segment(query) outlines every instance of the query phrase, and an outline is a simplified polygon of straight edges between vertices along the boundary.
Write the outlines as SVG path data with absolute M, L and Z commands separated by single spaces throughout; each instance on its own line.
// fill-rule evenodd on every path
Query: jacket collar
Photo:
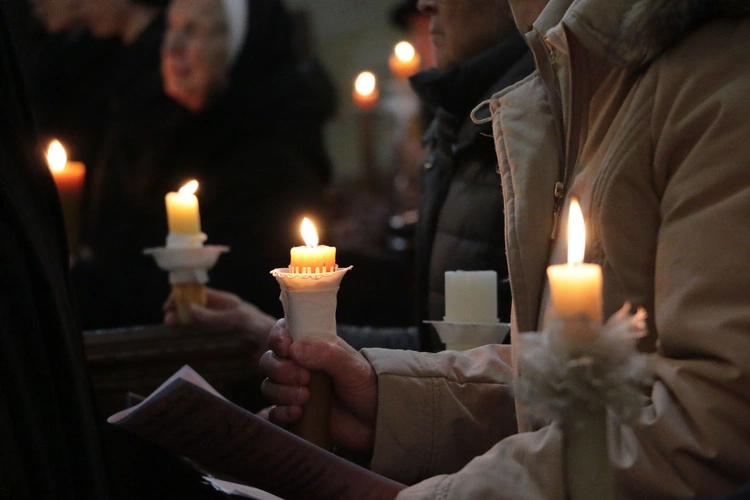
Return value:
M 750 14 L 750 3 L 742 0 L 622 0 L 615 2 L 608 0 L 551 0 L 534 23 L 533 28 L 541 38 L 556 46 L 561 36 L 552 36 L 561 20 L 586 47 L 620 66 L 640 70 L 703 24 L 720 17 L 744 17 Z
M 409 80 L 413 89 L 429 106 L 443 109 L 454 116 L 465 117 L 477 103 L 483 99 L 496 81 L 528 51 L 521 35 L 515 32 L 502 41 L 455 68 L 445 71 L 431 69 L 420 72 Z

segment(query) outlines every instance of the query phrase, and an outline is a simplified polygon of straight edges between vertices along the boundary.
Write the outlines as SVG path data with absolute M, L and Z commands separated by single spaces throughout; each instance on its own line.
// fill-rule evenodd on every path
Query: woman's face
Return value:
M 124 19 L 126 19 L 129 11 L 129 0 L 79 0 L 81 5 L 81 12 L 86 25 L 93 36 L 101 38 L 121 35 L 122 33 Z
M 207 102 L 227 85 L 229 72 L 227 27 L 222 2 L 218 0 L 173 0 L 168 11 L 168 24 L 162 49 L 161 66 L 165 92 L 182 105 L 193 111 L 198 111 L 204 108 Z
M 79 0 L 31 0 L 35 16 L 41 21 L 48 33 L 55 34 L 75 28 L 80 25 L 82 20 Z

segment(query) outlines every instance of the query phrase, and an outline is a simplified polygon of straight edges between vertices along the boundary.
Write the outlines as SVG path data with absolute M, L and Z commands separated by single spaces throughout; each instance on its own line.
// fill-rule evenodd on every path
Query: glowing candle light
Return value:
M 359 74 L 355 81 L 353 92 L 353 99 L 356 106 L 362 110 L 371 110 L 376 104 L 379 97 L 379 92 L 377 88 L 377 81 L 375 75 L 368 71 L 366 71 Z
M 194 194 L 198 187 L 198 183 L 195 179 L 187 183 L 177 192 L 171 192 L 167 194 L 165 198 L 167 210 L 169 233 L 192 234 L 197 234 L 201 232 L 201 226 L 199 212 L 199 206 L 197 198 Z
M 585 244 L 585 227 L 582 213 L 578 201 L 573 199 L 570 204 L 568 228 L 568 264 L 548 266 L 547 270 L 550 286 L 552 304 L 558 317 L 565 318 L 586 317 L 591 320 L 601 323 L 603 314 L 602 305 L 602 273 L 600 265 L 583 263 Z
M 313 224 L 308 218 L 304 218 L 301 227 L 301 231 L 305 246 L 301 246 L 293 247 L 290 253 L 291 259 L 289 268 L 291 273 L 319 273 L 332 272 L 336 270 L 336 247 L 322 245 L 318 245 L 318 237 L 317 232 Z
M 80 238 L 80 219 L 82 192 L 85 176 L 85 165 L 80 162 L 68 161 L 66 151 L 59 141 L 55 140 L 50 143 L 47 154 L 47 161 L 57 187 L 62 207 L 70 249 L 74 254 L 77 249 Z
M 399 79 L 407 79 L 416 73 L 419 69 L 421 60 L 419 55 L 411 44 L 405 41 L 400 41 L 394 48 L 393 52 L 389 58 L 389 68 L 394 78 Z

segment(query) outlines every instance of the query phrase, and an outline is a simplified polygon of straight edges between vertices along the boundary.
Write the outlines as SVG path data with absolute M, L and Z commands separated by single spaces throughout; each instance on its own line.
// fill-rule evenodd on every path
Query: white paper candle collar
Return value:
M 240 52 L 245 40 L 247 34 L 249 19 L 249 0 L 222 0 L 228 29 L 228 60 L 230 68 L 234 64 Z

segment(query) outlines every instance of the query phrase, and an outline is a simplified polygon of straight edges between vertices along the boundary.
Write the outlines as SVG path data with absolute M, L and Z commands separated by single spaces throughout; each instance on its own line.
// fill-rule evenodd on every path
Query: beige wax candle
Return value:
M 199 212 L 199 206 L 197 198 L 194 194 L 198 187 L 198 181 L 192 180 L 186 184 L 177 192 L 171 192 L 166 195 L 165 200 L 166 204 L 169 230 L 170 233 L 190 234 L 196 234 L 201 232 L 201 226 Z
M 301 228 L 302 235 L 306 245 L 302 246 L 293 247 L 290 252 L 290 261 L 289 270 L 293 273 L 315 273 L 332 272 L 336 270 L 336 247 L 332 246 L 318 245 L 318 236 L 314 226 L 309 219 L 304 218 Z
M 373 73 L 367 71 L 359 74 L 355 81 L 354 87 L 352 95 L 354 103 L 358 108 L 364 111 L 373 109 L 377 103 L 379 96 L 379 92 L 377 88 L 377 82 Z
M 583 407 L 567 421 L 562 422 L 564 434 L 564 455 L 568 494 L 572 500 L 611 500 L 615 499 L 612 466 L 608 453 L 607 422 L 606 411 L 590 412 L 588 408 Z M 602 273 L 599 265 L 583 263 L 585 244 L 585 226 L 579 202 L 573 198 L 570 205 L 568 228 L 568 264 L 549 266 L 547 270 L 553 307 L 556 315 L 564 320 L 575 321 L 586 318 L 600 324 L 603 316 L 602 301 Z M 571 353 L 583 352 L 587 343 L 595 341 L 599 333 L 595 328 L 564 328 L 562 340 L 572 348 Z
M 585 228 L 581 210 L 577 200 L 571 200 L 568 229 L 568 264 L 552 265 L 547 268 L 552 304 L 557 316 L 563 318 L 585 317 L 601 323 L 603 314 L 602 303 L 602 273 L 600 265 L 583 263 L 585 244 Z
M 393 77 L 400 80 L 404 80 L 412 76 L 419 70 L 421 61 L 419 55 L 411 44 L 405 41 L 401 41 L 394 47 L 394 51 L 390 56 L 388 61 L 390 70 Z
M 76 254 L 80 243 L 82 200 L 82 195 L 86 169 L 83 163 L 67 160 L 67 155 L 61 143 L 56 140 L 50 144 L 47 154 L 47 160 L 57 188 L 62 208 L 70 252 Z

